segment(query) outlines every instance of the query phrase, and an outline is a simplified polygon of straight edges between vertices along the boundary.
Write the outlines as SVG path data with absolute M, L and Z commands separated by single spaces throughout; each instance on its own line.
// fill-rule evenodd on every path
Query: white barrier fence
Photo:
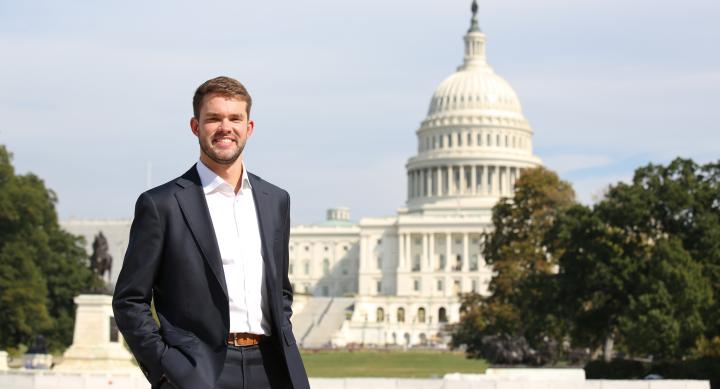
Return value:
M 676 389 L 710 389 L 709 381 L 681 380 L 566 380 L 538 379 L 490 377 L 465 379 L 456 377 L 443 379 L 404 379 L 382 378 L 345 378 L 341 379 L 311 378 L 310 382 L 313 389 L 475 389 Z M 67 373 L 48 371 L 16 370 L 0 371 L 0 388 L 5 389 L 150 389 L 149 385 L 142 375 Z

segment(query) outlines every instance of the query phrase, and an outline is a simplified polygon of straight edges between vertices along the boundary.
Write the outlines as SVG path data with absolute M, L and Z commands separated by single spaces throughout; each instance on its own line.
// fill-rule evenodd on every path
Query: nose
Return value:
M 218 131 L 230 131 L 231 129 L 231 124 L 230 120 L 226 119 L 222 119 L 219 124 Z

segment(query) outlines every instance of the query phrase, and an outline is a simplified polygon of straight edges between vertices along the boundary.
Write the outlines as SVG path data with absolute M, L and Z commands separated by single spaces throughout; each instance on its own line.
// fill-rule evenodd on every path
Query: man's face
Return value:
M 247 103 L 236 98 L 222 96 L 220 95 L 212 94 L 205 97 L 200 108 L 199 118 L 192 117 L 190 124 L 192 131 L 198 138 L 202 155 L 221 165 L 231 165 L 239 158 L 245 146 L 247 140 L 253 132 L 254 122 L 248 118 L 246 111 Z

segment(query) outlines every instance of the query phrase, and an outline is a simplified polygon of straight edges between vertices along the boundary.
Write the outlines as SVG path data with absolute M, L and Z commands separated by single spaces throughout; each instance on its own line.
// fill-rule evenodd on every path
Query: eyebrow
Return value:
M 205 113 L 206 117 L 216 117 L 221 115 L 219 113 L 211 112 L 207 112 Z M 240 113 L 238 114 L 232 114 L 228 116 L 232 118 L 235 117 L 241 118 L 241 119 L 245 117 L 244 113 Z

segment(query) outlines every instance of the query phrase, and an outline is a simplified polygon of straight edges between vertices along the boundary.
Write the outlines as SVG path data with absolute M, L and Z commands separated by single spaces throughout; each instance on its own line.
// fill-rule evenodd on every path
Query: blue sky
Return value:
M 192 93 L 200 82 L 220 74 L 239 78 L 253 94 L 256 131 L 247 146 L 245 158 L 250 170 L 291 191 L 295 224 L 322 220 L 326 207 L 349 206 L 353 217 L 392 215 L 405 202 L 405 162 L 416 150 L 415 132 L 425 114 L 434 88 L 462 62 L 462 36 L 468 28 L 470 0 L 329 1 L 325 0 L 257 2 L 237 1 L 173 1 L 73 2 L 0 0 L 0 142 L 12 150 L 17 171 L 37 173 L 58 193 L 60 218 L 130 218 L 136 196 L 147 187 L 147 166 L 151 166 L 151 183 L 156 186 L 184 172 L 198 157 L 197 144 L 188 127 Z M 592 203 L 610 183 L 629 179 L 636 167 L 649 163 L 665 163 L 678 155 L 704 162 L 720 159 L 720 16 L 720 4 L 711 0 L 657 1 L 584 0 L 507 1 L 480 1 L 479 23 L 486 34 L 489 64 L 516 89 L 533 130 L 536 155 L 573 184 L 582 202 Z

